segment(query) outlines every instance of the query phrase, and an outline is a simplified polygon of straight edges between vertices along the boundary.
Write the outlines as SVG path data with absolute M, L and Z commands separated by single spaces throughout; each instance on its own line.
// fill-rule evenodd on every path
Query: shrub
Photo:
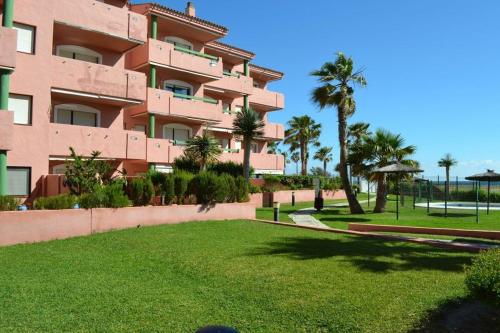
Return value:
M 235 178 L 236 199 L 237 202 L 247 202 L 249 199 L 249 185 L 247 181 L 243 176 L 240 176 Z
M 163 187 L 167 174 L 165 173 L 154 170 L 150 170 L 146 175 L 147 178 L 150 179 L 154 187 L 154 195 L 162 195 L 164 194 Z
M 274 192 L 278 190 L 281 186 L 281 180 L 279 176 L 273 175 L 265 175 L 264 178 L 265 182 L 263 186 L 262 185 L 262 190 L 266 192 Z
M 17 199 L 11 196 L 4 195 L 0 195 L 0 211 L 12 211 L 16 210 L 19 203 Z
M 143 178 L 139 177 L 132 180 L 130 184 L 130 198 L 135 206 L 145 206 L 149 204 L 151 200 L 154 195 L 154 185 L 149 177 Z
M 68 194 L 62 194 L 55 196 L 47 197 L 43 197 L 37 198 L 34 202 L 33 206 L 35 210 L 42 210 L 46 209 L 48 210 L 69 209 L 74 208 L 77 201 L 75 196 Z
M 174 174 L 169 174 L 164 178 L 162 186 L 162 191 L 164 195 L 164 198 L 165 204 L 170 204 L 174 201 L 175 197 Z
M 196 160 L 191 157 L 184 155 L 181 156 L 174 159 L 173 167 L 174 171 L 183 171 L 189 173 L 194 174 L 198 173 L 200 169 L 200 165 L 199 164 Z
M 472 265 L 466 269 L 466 277 L 465 282 L 470 291 L 475 295 L 495 299 L 500 305 L 500 250 L 499 248 L 493 249 L 480 253 L 477 257 L 473 259 Z
M 205 171 L 206 172 L 201 172 L 192 179 L 189 185 L 189 193 L 195 195 L 197 203 L 202 204 L 210 204 L 215 202 L 220 199 L 225 197 L 227 193 L 227 189 L 225 185 L 221 186 L 221 182 L 218 176 L 214 173 Z
M 223 202 L 236 202 L 237 191 L 234 177 L 228 174 L 221 174 L 218 178 L 218 188 L 216 202 L 222 203 Z
M 252 184 L 253 183 L 249 183 L 249 193 L 260 193 L 262 192 L 262 188 L 260 186 Z
M 182 202 L 186 196 L 189 184 L 193 177 L 194 176 L 190 173 L 184 172 L 178 172 L 174 173 L 174 192 L 177 199 L 177 204 L 182 204 Z
M 208 171 L 211 171 L 217 174 L 217 175 L 221 175 L 225 173 L 230 175 L 234 177 L 242 176 L 243 175 L 243 171 L 244 169 L 243 164 L 239 163 L 240 164 L 230 161 L 226 162 L 219 162 L 208 166 Z M 250 172 L 251 176 L 254 172 L 254 169 L 250 167 Z
M 81 207 L 86 209 L 95 208 L 118 208 L 125 207 L 130 205 L 129 199 L 124 192 L 124 183 L 120 181 L 116 181 L 108 185 L 96 187 L 94 191 L 90 193 L 86 193 L 82 195 L 77 199 Z

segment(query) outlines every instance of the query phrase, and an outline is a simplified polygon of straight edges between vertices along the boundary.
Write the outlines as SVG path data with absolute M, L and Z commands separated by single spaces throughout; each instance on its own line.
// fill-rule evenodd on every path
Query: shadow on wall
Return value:
M 470 298 L 462 298 L 447 301 L 443 303 L 437 308 L 427 313 L 417 326 L 408 332 L 412 333 L 425 333 L 444 332 L 442 333 L 464 332 L 498 333 L 500 330 L 500 309 Z
M 366 271 L 383 273 L 391 271 L 432 270 L 462 272 L 465 264 L 470 264 L 471 255 L 459 252 L 451 252 L 447 250 L 398 242 L 360 237 L 347 237 L 338 239 L 295 237 L 291 238 L 283 238 L 279 241 L 269 243 L 263 247 L 254 249 L 247 255 L 280 255 L 296 260 L 322 259 L 333 258 L 350 263 L 362 271 Z

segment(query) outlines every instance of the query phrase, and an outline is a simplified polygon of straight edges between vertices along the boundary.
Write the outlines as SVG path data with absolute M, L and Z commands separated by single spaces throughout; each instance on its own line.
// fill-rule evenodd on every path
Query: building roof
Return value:
M 279 80 L 283 78 L 284 74 L 283 72 L 278 71 L 264 67 L 253 64 L 249 64 L 249 68 L 251 76 L 256 76 L 261 78 L 267 81 Z
M 253 52 L 242 49 L 234 46 L 217 41 L 213 41 L 206 44 L 206 47 L 230 54 L 241 58 L 249 60 L 253 59 L 256 56 Z
M 156 3 L 142 3 L 140 4 L 134 4 L 134 6 L 138 6 L 145 5 L 150 12 L 155 12 L 170 18 L 181 22 L 193 24 L 208 30 L 216 34 L 223 36 L 228 33 L 228 29 L 225 27 L 203 19 L 193 16 L 188 15 L 183 12 L 175 10 L 160 4 Z

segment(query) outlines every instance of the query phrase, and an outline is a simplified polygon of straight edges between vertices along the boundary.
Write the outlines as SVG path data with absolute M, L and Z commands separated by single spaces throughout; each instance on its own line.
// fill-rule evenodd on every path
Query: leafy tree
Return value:
M 446 197 L 450 196 L 449 195 L 450 174 L 450 170 L 452 166 L 456 166 L 457 162 L 452 156 L 450 153 L 446 153 L 438 162 L 438 166 L 441 167 L 445 168 L 446 176 L 446 182 L 445 193 Z
M 332 152 L 333 147 L 323 147 L 316 151 L 314 155 L 314 159 L 321 161 L 323 164 L 323 172 L 326 176 L 327 172 L 327 164 L 332 161 L 333 157 Z
M 298 174 L 298 163 L 300 160 L 300 156 L 299 152 L 292 152 L 290 159 L 295 163 L 296 171 L 295 173 Z
M 267 153 L 270 154 L 276 154 L 278 150 L 278 142 L 274 141 L 270 142 L 268 142 L 267 147 Z
M 212 136 L 208 134 L 206 129 L 201 136 L 196 136 L 188 140 L 184 153 L 187 157 L 192 159 L 197 162 L 200 166 L 200 170 L 206 170 L 207 164 L 211 163 L 216 162 L 222 151 L 217 140 Z
M 319 177 L 329 177 L 333 176 L 327 171 L 320 167 L 313 167 L 310 169 L 310 173 L 312 176 Z
M 363 171 L 363 160 L 356 160 L 354 157 L 353 152 L 357 147 L 363 143 L 363 139 L 372 134 L 369 130 L 369 123 L 359 122 L 348 126 L 347 134 L 348 154 L 348 162 L 350 169 L 351 175 L 357 176 L 357 180 L 358 186 L 360 183 L 360 176 L 367 176 Z
M 90 157 L 88 158 L 76 154 L 75 150 L 70 146 L 70 152 L 71 160 L 67 160 L 65 163 L 65 168 L 66 166 L 64 185 L 68 187 L 71 193 L 75 195 L 80 195 L 85 193 L 89 193 L 95 190 L 97 186 L 110 184 L 114 178 L 114 174 L 118 172 L 115 167 L 113 167 L 109 161 L 98 159 L 101 153 L 97 151 L 93 151 Z
M 253 109 L 245 108 L 237 114 L 233 122 L 234 134 L 238 135 L 243 137 L 244 157 L 244 178 L 248 181 L 250 174 L 250 159 L 251 145 L 253 141 L 263 136 L 264 132 L 263 130 L 265 125 L 264 123 L 257 113 Z
M 366 85 L 366 80 L 362 74 L 362 70 L 355 71 L 352 58 L 346 56 L 339 52 L 334 62 L 327 62 L 318 70 L 312 72 L 311 75 L 317 77 L 321 85 L 313 90 L 312 95 L 312 101 L 322 109 L 329 107 L 334 107 L 337 109 L 340 156 L 339 170 L 345 192 L 348 200 L 351 213 L 365 213 L 352 190 L 348 175 L 347 166 L 348 151 L 347 150 L 347 136 L 346 132 L 347 124 L 347 118 L 355 113 L 356 109 L 356 104 L 354 98 L 354 90 L 353 86 L 357 85 L 362 87 Z
M 319 139 L 321 132 L 321 124 L 316 123 L 311 117 L 305 115 L 299 117 L 295 116 L 287 122 L 288 128 L 285 132 L 285 143 L 290 145 L 290 150 L 294 153 L 297 149 L 300 153 L 301 169 L 301 175 L 307 175 L 307 167 L 309 155 L 309 144 L 318 147 L 320 146 Z

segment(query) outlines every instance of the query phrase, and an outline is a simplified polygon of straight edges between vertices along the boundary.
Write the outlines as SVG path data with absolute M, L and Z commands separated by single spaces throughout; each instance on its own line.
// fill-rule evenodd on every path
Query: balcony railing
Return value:
M 210 55 L 200 52 L 178 46 L 174 46 L 174 50 L 197 56 L 200 57 L 209 59 L 215 61 L 219 61 L 219 58 L 215 56 Z
M 10 28 L 0 27 L 0 68 L 13 69 L 16 67 L 17 31 Z
M 198 101 L 201 101 L 205 103 L 214 104 L 218 104 L 218 101 L 212 98 L 206 97 L 199 97 L 191 95 L 187 95 L 178 93 L 173 93 L 173 96 L 176 98 L 186 99 Z
M 239 73 L 235 73 L 228 71 L 224 70 L 223 73 L 223 75 L 227 76 L 232 77 L 240 78 L 241 75 Z
M 259 88 L 253 88 L 253 92 L 250 96 L 249 102 L 268 111 L 276 110 L 284 108 L 284 98 L 283 94 Z

